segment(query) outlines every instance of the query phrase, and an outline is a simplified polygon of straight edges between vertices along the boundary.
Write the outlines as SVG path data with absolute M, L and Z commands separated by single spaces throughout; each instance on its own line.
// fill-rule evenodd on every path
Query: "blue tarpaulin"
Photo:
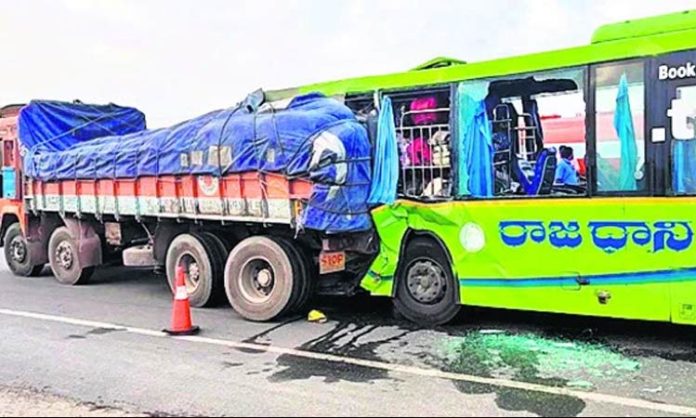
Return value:
M 479 198 L 492 197 L 494 189 L 492 127 L 487 114 L 485 101 L 477 101 L 464 92 L 463 86 L 459 87 L 459 124 L 460 128 L 459 139 L 459 194 L 463 196 L 471 196 Z
M 145 115 L 137 109 L 118 106 L 113 104 L 105 105 L 90 105 L 77 102 L 71 103 L 52 101 L 33 101 L 21 110 L 19 117 L 19 136 L 26 151 L 64 151 L 79 143 L 111 135 L 124 135 L 146 130 Z
M 399 176 L 399 157 L 394 114 L 391 99 L 386 96 L 382 102 L 380 112 L 374 162 L 372 188 L 370 192 L 369 203 L 372 205 L 390 205 L 395 202 L 397 194 L 397 188 Z
M 367 203 L 371 180 L 371 147 L 366 129 L 358 123 L 351 110 L 336 100 L 315 94 L 295 98 L 286 110 L 260 110 L 248 105 L 240 105 L 232 109 L 216 111 L 166 129 L 139 131 L 128 112 L 120 125 L 132 127 L 135 133 L 113 136 L 74 137 L 68 144 L 63 133 L 83 126 L 78 115 L 88 107 L 73 108 L 76 117 L 63 114 L 55 121 L 34 118 L 42 109 L 43 103 L 31 104 L 21 112 L 24 117 L 20 118 L 20 140 L 29 151 L 24 156 L 25 171 L 28 176 L 43 180 L 102 179 L 136 178 L 147 176 L 176 175 L 221 175 L 257 171 L 283 174 L 287 176 L 308 178 L 314 183 L 313 194 L 303 215 L 301 227 L 331 233 L 369 230 L 372 226 Z M 59 133 L 43 128 L 57 124 L 66 120 Z M 49 138 L 54 133 L 60 142 L 55 143 Z M 36 140 L 36 129 L 41 133 L 41 140 Z
M 620 141 L 621 147 L 620 175 L 619 186 L 619 191 L 634 191 L 638 189 L 635 174 L 637 170 L 638 162 L 638 151 L 629 94 L 629 87 L 626 74 L 623 74 L 620 81 L 615 114 L 614 125 Z

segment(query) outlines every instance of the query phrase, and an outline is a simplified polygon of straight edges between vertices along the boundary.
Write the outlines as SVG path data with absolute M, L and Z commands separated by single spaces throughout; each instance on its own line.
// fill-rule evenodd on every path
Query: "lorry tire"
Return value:
M 234 245 L 230 244 L 230 239 L 213 232 L 207 231 L 202 233 L 204 236 L 208 237 L 215 242 L 222 250 L 224 254 L 224 261 L 226 261 L 227 256 L 233 247 Z
M 14 275 L 22 277 L 35 277 L 40 275 L 44 267 L 44 264 L 34 264 L 31 259 L 26 240 L 22 233 L 21 228 L 19 223 L 14 223 L 8 229 L 4 238 L 4 249 L 6 261 L 8 266 Z
M 303 313 L 307 306 L 314 292 L 316 282 L 309 258 L 305 254 L 304 249 L 297 244 L 289 240 L 280 238 L 275 238 L 276 242 L 283 246 L 286 251 L 291 257 L 296 272 L 295 279 L 295 288 L 293 294 L 293 299 L 288 309 L 287 313 Z
M 181 234 L 173 240 L 168 249 L 166 259 L 166 269 L 169 286 L 174 291 L 175 287 L 177 266 L 182 265 L 186 273 L 186 285 L 191 306 L 198 308 L 213 306 L 218 301 L 222 292 L 224 255 L 220 253 L 215 242 L 201 234 Z
M 398 276 L 396 296 L 394 303 L 396 310 L 407 319 L 417 324 L 429 327 L 443 325 L 452 321 L 461 310 L 458 298 L 457 280 L 455 280 L 449 260 L 443 249 L 431 239 L 423 238 L 416 238 L 407 246 L 404 256 L 404 267 Z
M 84 268 L 80 265 L 80 261 L 78 255 L 78 246 L 67 227 L 59 227 L 53 233 L 49 241 L 49 246 L 48 253 L 50 266 L 57 281 L 66 285 L 81 285 L 87 283 L 94 273 L 95 267 L 88 267 Z
M 225 300 L 224 283 L 224 277 L 225 265 L 229 251 L 223 240 L 213 233 L 203 232 L 200 236 L 210 256 L 213 267 L 213 292 L 209 306 L 214 305 L 216 306 L 221 304 Z M 194 236 L 199 236 L 199 234 L 194 234 Z
M 273 320 L 288 312 L 293 306 L 293 302 L 297 302 L 297 287 L 296 278 L 302 274 L 293 254 L 275 239 L 257 236 L 245 239 L 234 248 L 229 257 L 225 269 L 225 287 L 228 300 L 237 313 L 246 319 L 257 322 L 264 322 Z

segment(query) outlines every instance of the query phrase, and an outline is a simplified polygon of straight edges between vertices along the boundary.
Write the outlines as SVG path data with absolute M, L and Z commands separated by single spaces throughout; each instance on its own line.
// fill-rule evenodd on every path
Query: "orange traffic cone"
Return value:
M 178 266 L 176 270 L 176 278 L 175 295 L 173 305 L 172 325 L 171 329 L 164 330 L 164 332 L 172 336 L 183 336 L 199 334 L 200 328 L 192 325 L 190 304 L 185 281 L 185 272 L 183 266 Z

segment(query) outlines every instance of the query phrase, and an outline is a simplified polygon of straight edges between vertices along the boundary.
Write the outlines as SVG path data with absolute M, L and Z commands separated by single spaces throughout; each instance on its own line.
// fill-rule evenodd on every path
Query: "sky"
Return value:
M 450 56 L 471 62 L 587 44 L 596 28 L 605 23 L 696 8 L 696 0 L 498 0 L 476 1 L 448 0 L 93 0 L 0 0 L 0 104 L 23 103 L 33 99 L 79 100 L 92 103 L 113 103 L 137 107 L 146 113 L 149 127 L 165 127 L 216 109 L 230 107 L 256 88 L 275 89 L 356 76 L 396 72 L 409 69 L 436 56 Z

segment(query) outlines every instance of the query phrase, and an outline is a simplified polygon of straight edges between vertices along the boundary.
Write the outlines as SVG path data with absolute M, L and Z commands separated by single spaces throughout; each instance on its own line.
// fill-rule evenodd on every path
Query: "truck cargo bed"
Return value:
M 145 177 L 137 179 L 122 179 L 76 180 L 47 182 L 31 179 L 27 180 L 25 199 L 27 209 L 36 212 L 52 212 L 85 215 L 124 217 L 130 216 L 138 218 L 143 217 L 241 222 L 256 222 L 294 225 L 303 205 L 311 196 L 312 188 L 311 182 L 301 179 L 290 180 L 279 174 L 249 172 L 221 177 L 207 176 L 177 176 Z

